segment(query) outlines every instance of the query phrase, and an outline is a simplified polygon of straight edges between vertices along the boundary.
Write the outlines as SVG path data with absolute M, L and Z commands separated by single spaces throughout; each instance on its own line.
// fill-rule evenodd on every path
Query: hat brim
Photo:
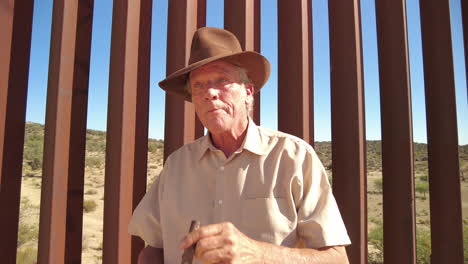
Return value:
M 211 62 L 221 60 L 228 62 L 246 69 L 248 76 L 252 82 L 255 92 L 258 92 L 268 80 L 270 73 L 270 65 L 267 59 L 259 53 L 252 51 L 242 51 L 244 52 L 235 53 L 228 55 L 222 54 L 224 55 L 215 56 L 193 63 L 169 75 L 163 80 L 159 82 L 159 86 L 164 90 L 170 93 L 183 96 L 185 100 L 191 102 L 191 95 L 186 91 L 185 86 L 190 72 Z

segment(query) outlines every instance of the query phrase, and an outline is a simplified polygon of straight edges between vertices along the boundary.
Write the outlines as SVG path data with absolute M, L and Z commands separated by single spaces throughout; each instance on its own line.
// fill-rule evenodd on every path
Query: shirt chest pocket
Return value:
M 293 209 L 288 205 L 288 201 L 283 198 L 255 198 L 253 199 L 245 199 L 241 200 L 241 213 L 242 229 L 241 231 L 251 238 L 257 240 L 277 244 L 281 244 L 281 242 L 295 230 L 295 214 Z

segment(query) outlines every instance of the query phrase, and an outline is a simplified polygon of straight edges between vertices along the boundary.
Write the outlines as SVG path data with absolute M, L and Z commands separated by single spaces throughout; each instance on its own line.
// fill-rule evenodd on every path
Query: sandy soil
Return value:
M 85 175 L 84 201 L 90 200 L 95 202 L 97 206 L 94 211 L 84 212 L 83 217 L 82 263 L 93 264 L 102 263 L 102 249 L 103 227 L 104 191 L 104 168 L 86 168 Z M 23 216 L 21 222 L 37 226 L 39 225 L 39 215 L 41 191 L 41 181 L 40 172 L 36 172 L 34 176 L 29 172 L 29 176 L 24 176 L 22 180 L 22 187 L 21 194 L 22 204 L 21 211 Z M 160 159 L 155 155 L 150 154 L 148 164 L 148 188 L 156 176 L 160 173 L 162 166 Z M 21 248 L 32 247 L 37 248 L 37 239 L 24 244 Z
M 85 182 L 84 199 L 96 201 L 97 207 L 93 212 L 84 212 L 83 245 L 83 259 L 82 263 L 91 264 L 102 262 L 103 210 L 104 186 L 104 168 L 87 168 L 85 175 Z M 22 221 L 25 223 L 33 224 L 38 226 L 39 218 L 41 176 L 23 176 L 22 195 Z M 375 223 L 382 220 L 382 194 L 378 192 L 374 183 L 382 177 L 380 172 L 368 172 L 368 229 L 369 231 L 377 225 Z M 422 194 L 417 194 L 416 204 L 417 224 L 427 226 L 429 223 L 429 195 L 425 200 Z M 148 186 L 152 183 L 154 179 L 160 172 L 162 165 L 160 159 L 157 155 L 149 155 L 148 168 Z M 468 181 L 461 181 L 463 217 L 465 223 L 468 222 Z M 26 243 L 23 247 L 37 247 L 37 240 Z M 373 251 L 372 246 L 368 251 Z M 28 205 L 25 207 L 25 200 Z

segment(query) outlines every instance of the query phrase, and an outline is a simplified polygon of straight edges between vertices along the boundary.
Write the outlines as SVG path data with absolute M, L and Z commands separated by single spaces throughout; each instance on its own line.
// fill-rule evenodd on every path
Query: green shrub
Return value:
M 85 194 L 90 195 L 92 195 L 97 194 L 97 190 L 95 189 L 90 189 L 86 191 Z
M 104 164 L 104 159 L 103 157 L 93 156 L 87 156 L 86 159 L 86 167 L 97 168 L 102 168 Z
M 424 182 L 428 182 L 428 176 L 429 175 L 425 174 L 418 177 L 419 180 Z
M 97 206 L 96 202 L 93 200 L 84 200 L 83 206 L 83 210 L 87 213 L 95 211 L 95 210 Z
M 37 240 L 38 236 L 38 229 L 37 225 L 32 225 L 24 223 L 20 223 L 19 225 L 18 232 L 18 236 L 17 247 L 19 247 L 24 244 L 28 242 L 33 240 Z
M 154 142 L 148 142 L 148 152 L 152 152 L 150 153 L 156 152 L 158 148 L 156 143 Z
M 417 182 L 416 185 L 415 190 L 416 188 L 416 192 L 421 193 L 423 194 L 424 198 L 426 198 L 426 194 L 429 190 L 429 185 L 427 181 L 425 182 Z
M 89 139 L 86 144 L 86 150 L 90 152 L 93 152 L 104 153 L 106 149 L 106 145 L 105 138 L 104 136 L 102 140 L 101 138 L 101 141 L 97 139 Z
M 380 221 L 376 221 L 376 227 L 373 228 L 368 234 L 368 241 L 373 245 L 379 250 L 382 252 L 383 252 L 383 229 L 382 222 Z
M 377 225 L 368 233 L 368 243 L 375 247 L 376 250 L 377 248 L 377 252 L 375 252 L 369 253 L 368 259 L 368 263 L 371 264 L 382 264 L 383 262 L 383 228 L 381 219 L 379 219 L 375 218 L 371 221 Z
M 464 250 L 464 263 L 468 263 L 468 224 L 464 222 L 467 220 L 464 220 L 463 231 Z
M 429 264 L 430 262 L 431 248 L 431 239 L 430 232 L 428 229 L 422 228 L 417 228 L 416 236 L 417 242 L 417 264 Z
M 33 170 L 41 169 L 42 168 L 43 156 L 43 139 L 41 138 L 30 138 L 25 140 L 24 151 L 23 158 L 26 164 Z
M 37 250 L 36 248 L 28 247 L 29 248 L 22 249 L 17 251 L 16 262 L 18 264 L 35 264 L 37 260 Z
M 382 193 L 383 191 L 383 179 L 381 178 L 377 179 L 374 182 L 374 187 L 377 193 Z

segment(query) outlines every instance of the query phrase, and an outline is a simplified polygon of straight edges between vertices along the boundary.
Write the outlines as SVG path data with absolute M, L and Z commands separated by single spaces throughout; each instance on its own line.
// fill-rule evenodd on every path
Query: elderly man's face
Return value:
M 253 87 L 249 84 L 241 84 L 239 73 L 236 67 L 226 62 L 220 61 L 215 61 L 197 69 L 191 72 L 190 77 L 190 84 L 192 95 L 192 101 L 194 104 L 196 112 L 200 120 L 207 129 L 212 133 L 221 133 L 230 130 L 240 122 L 247 120 L 247 114 L 246 105 L 252 103 L 253 97 Z

